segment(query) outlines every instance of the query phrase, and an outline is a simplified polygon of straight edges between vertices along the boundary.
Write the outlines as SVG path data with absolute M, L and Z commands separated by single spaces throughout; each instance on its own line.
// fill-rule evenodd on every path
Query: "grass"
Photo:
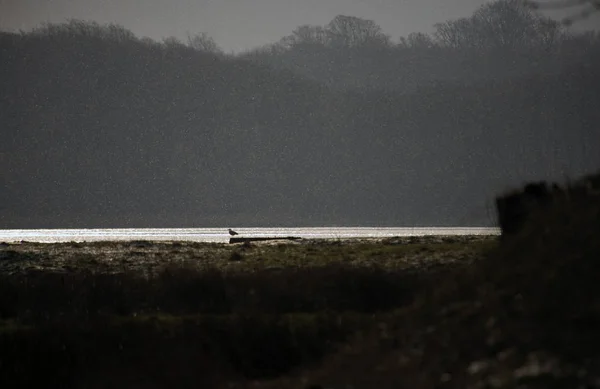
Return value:
M 600 270 L 600 197 L 592 195 L 556 201 L 551 207 L 532 213 L 518 233 L 505 239 L 483 259 L 452 274 L 445 274 L 433 288 L 422 290 L 410 306 L 384 320 L 381 327 L 373 328 L 367 335 L 357 336 L 347 342 L 344 348 L 326 357 L 318 367 L 306 369 L 296 375 L 260 383 L 259 388 L 306 388 L 309 384 L 321 387 L 390 388 L 404 387 L 427 388 L 542 388 L 597 387 L 600 380 L 600 296 L 598 285 Z
M 418 273 L 394 273 L 375 268 L 349 268 L 341 266 L 284 270 L 277 272 L 259 272 L 235 274 L 225 274 L 216 270 L 203 271 L 183 266 L 179 267 L 172 265 L 153 278 L 144 278 L 129 274 L 39 274 L 27 276 L 0 277 L 0 316 L 7 318 L 17 317 L 35 321 L 37 316 L 114 314 L 123 315 L 154 313 L 184 314 L 199 313 L 233 314 L 240 312 L 280 313 L 297 312 L 312 312 L 326 310 L 349 310 L 370 311 L 383 310 L 403 304 L 411 299 L 422 279 Z
M 108 274 L 118 274 L 129 271 L 136 273 L 150 275 L 171 265 L 184 265 L 204 270 L 216 269 L 222 272 L 251 272 L 283 268 L 302 268 L 335 265 L 353 265 L 361 267 L 372 265 L 385 269 L 394 269 L 447 261 L 466 261 L 477 257 L 482 250 L 490 250 L 496 243 L 495 237 L 408 237 L 386 239 L 382 241 L 367 240 L 329 241 L 307 241 L 302 243 L 233 245 L 189 242 L 108 242 L 43 244 L 29 243 L 5 247 L 7 260 L 0 260 L 0 274 L 30 274 L 36 271 L 60 273 L 89 272 Z
M 0 385 L 75 388 L 109 387 L 122 388 L 204 387 L 225 388 L 399 388 L 544 388 L 591 387 L 600 381 L 600 333 L 600 300 L 597 286 L 600 262 L 600 206 L 595 198 L 557 204 L 546 212 L 534 213 L 518 235 L 499 241 L 496 237 L 474 238 L 435 237 L 387 239 L 383 241 L 351 241 L 242 245 L 210 245 L 186 243 L 104 243 L 69 245 L 9 245 L 10 258 L 0 262 L 5 275 L 0 276 Z
M 0 384 L 70 388 L 97 387 L 184 387 L 241 385 L 252 380 L 270 380 L 303 369 L 316 367 L 326 356 L 338 352 L 349 339 L 369 332 L 378 323 L 388 321 L 412 303 L 420 293 L 433 287 L 437 280 L 468 265 L 496 244 L 494 237 L 477 238 L 470 243 L 435 237 L 378 241 L 307 242 L 302 244 L 217 245 L 179 242 L 154 243 L 144 242 L 55 244 L 49 245 L 29 243 L 6 246 L 0 280 Z

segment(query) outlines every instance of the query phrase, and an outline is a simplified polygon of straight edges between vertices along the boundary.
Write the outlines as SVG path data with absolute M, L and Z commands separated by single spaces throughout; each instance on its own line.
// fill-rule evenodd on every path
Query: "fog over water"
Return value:
M 137 240 L 170 241 L 225 242 L 229 242 L 229 235 L 226 228 L 171 228 L 167 229 L 151 228 L 142 228 L 138 229 L 26 229 L 0 230 L 0 241 L 11 242 L 25 241 L 51 243 L 77 241 L 110 241 Z M 372 238 L 382 238 L 398 236 L 447 235 L 491 235 L 500 233 L 496 228 L 483 228 L 477 227 L 467 228 L 417 227 L 413 228 L 399 227 L 392 228 L 362 227 L 331 227 L 309 228 L 264 228 L 240 228 L 236 230 L 241 237 L 286 237 L 291 236 L 312 239 Z

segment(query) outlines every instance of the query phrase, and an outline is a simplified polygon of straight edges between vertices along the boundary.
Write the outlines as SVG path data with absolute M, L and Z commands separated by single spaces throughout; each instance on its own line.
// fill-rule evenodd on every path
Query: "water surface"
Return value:
M 20 229 L 0 230 L 0 242 L 13 242 L 24 241 L 50 243 L 62 242 L 143 240 L 164 241 L 228 242 L 230 237 L 227 228 L 134 228 L 130 229 Z M 472 227 L 418 227 L 412 228 L 398 227 L 325 227 L 285 228 L 244 228 L 234 229 L 243 237 L 281 237 L 292 236 L 311 239 L 380 238 L 399 236 L 449 235 L 497 235 L 500 231 L 496 228 Z

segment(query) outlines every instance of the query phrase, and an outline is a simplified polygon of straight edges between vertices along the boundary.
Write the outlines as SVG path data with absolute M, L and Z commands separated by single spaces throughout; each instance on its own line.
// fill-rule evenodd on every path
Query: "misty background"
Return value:
M 139 37 L 148 37 L 155 40 L 171 37 L 185 40 L 188 34 L 208 33 L 226 53 L 249 50 L 265 44 L 274 43 L 300 25 L 325 25 L 337 15 L 350 15 L 374 21 L 395 40 L 414 32 L 433 33 L 435 23 L 468 16 L 489 0 L 169 0 L 145 0 L 141 3 L 137 0 L 0 0 L 0 26 L 6 31 L 30 30 L 45 22 L 62 23 L 68 18 L 95 21 L 101 24 L 112 23 L 122 25 Z M 569 8 L 544 9 L 544 15 L 557 20 L 584 10 L 585 6 Z M 572 28 L 582 31 L 597 28 L 600 24 L 600 15 L 593 15 L 587 19 L 578 21 Z M 557 3 L 553 0 L 539 0 L 543 3 Z
M 250 2 L 177 2 L 177 7 L 157 2 L 135 7 L 133 2 L 65 2 L 2 1 L 0 44 L 0 163 L 1 169 L 0 228 L 279 226 L 481 226 L 494 224 L 493 196 L 528 180 L 573 178 L 600 168 L 599 94 L 600 34 L 580 28 L 566 28 L 546 14 L 536 13 L 517 0 L 446 2 L 396 2 L 378 1 L 320 2 L 330 7 L 327 12 L 296 11 L 290 3 Z M 65 8 L 72 5 L 71 21 L 59 22 Z M 263 25 L 265 29 L 245 34 L 243 27 Z M 163 20 L 148 28 L 148 15 Z M 94 19 L 84 12 L 87 8 L 96 9 Z M 203 16 L 200 5 L 212 10 Z

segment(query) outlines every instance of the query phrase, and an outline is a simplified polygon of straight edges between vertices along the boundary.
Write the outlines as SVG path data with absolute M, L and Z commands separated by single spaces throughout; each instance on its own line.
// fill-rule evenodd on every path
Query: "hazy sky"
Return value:
M 187 32 L 192 33 L 205 32 L 214 37 L 218 44 L 227 51 L 239 51 L 275 41 L 288 34 L 298 25 L 307 24 L 324 25 L 339 14 L 362 17 L 373 20 L 396 40 L 401 36 L 418 31 L 428 32 L 436 22 L 468 15 L 486 0 L 0 0 L 0 28 L 4 30 L 27 30 L 44 22 L 62 22 L 69 18 L 93 20 L 103 23 L 111 22 L 123 25 L 138 35 L 159 39 L 170 36 L 184 38 Z

